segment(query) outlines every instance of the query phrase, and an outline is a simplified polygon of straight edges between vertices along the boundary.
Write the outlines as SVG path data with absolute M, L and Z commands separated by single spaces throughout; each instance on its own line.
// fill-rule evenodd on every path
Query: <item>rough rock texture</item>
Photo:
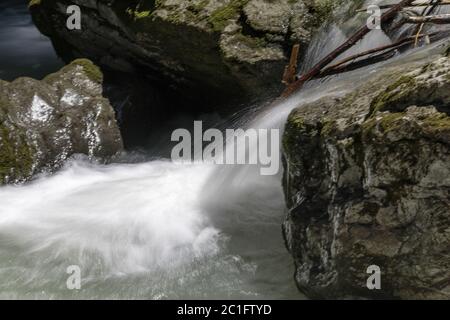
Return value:
M 100 160 L 106 160 L 122 150 L 122 141 L 113 110 L 108 100 L 102 97 L 102 75 L 99 69 L 88 60 L 76 60 L 56 73 L 47 76 L 44 80 L 40 81 L 29 78 L 19 78 L 12 82 L 7 82 L 0 80 L 0 184 L 21 182 L 27 180 L 35 174 L 45 171 L 51 171 L 61 166 L 66 159 L 76 153 L 81 153 Z
M 270 88 L 279 88 L 284 66 L 292 44 L 300 42 L 304 50 L 312 34 L 330 15 L 333 8 L 341 3 L 349 4 L 348 1 L 323 0 L 121 0 L 32 0 L 30 6 L 35 22 L 43 33 L 51 38 L 59 54 L 67 60 L 82 56 L 92 59 L 97 63 L 115 70 L 145 74 L 149 78 L 177 89 L 186 97 L 192 96 L 201 97 L 209 103 L 215 103 L 233 98 L 266 94 Z M 82 14 L 82 31 L 66 29 L 66 7 L 73 4 L 80 5 Z M 350 3 L 361 3 L 361 0 L 352 0 Z
M 295 279 L 300 289 L 311 297 L 332 298 L 347 296 L 429 299 L 433 298 L 446 299 L 450 298 L 450 116 L 450 58 L 437 56 L 432 62 L 418 67 L 414 64 L 398 67 L 379 74 L 344 97 L 328 97 L 297 109 L 290 115 L 283 141 L 286 167 L 284 181 L 286 198 L 289 210 L 284 226 L 286 243 L 295 260 L 296 268 Z M 381 268 L 381 290 L 367 290 L 367 268 L 374 264 Z

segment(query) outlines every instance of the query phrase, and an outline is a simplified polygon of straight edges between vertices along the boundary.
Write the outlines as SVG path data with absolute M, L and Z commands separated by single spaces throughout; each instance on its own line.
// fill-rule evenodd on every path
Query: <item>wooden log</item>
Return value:
M 357 54 L 342 60 L 322 70 L 320 74 L 315 78 L 320 78 L 345 72 L 353 70 L 381 61 L 385 60 L 391 57 L 395 54 L 395 51 L 402 47 L 412 44 L 417 36 L 411 36 L 402 39 L 392 44 L 376 48 L 363 52 Z M 434 32 L 429 34 L 420 34 L 418 38 L 423 38 L 428 39 L 431 37 L 435 37 L 439 36 L 443 37 L 448 35 L 448 32 Z M 355 60 L 373 54 L 378 54 L 362 60 L 353 62 L 351 62 Z
M 300 45 L 299 44 L 295 44 L 292 49 L 289 63 L 285 68 L 282 81 L 283 84 L 289 85 L 295 81 L 296 80 L 296 76 L 298 64 L 298 58 Z
M 380 53 L 375 54 L 363 59 L 359 60 L 343 65 L 332 68 L 325 70 L 313 79 L 315 79 L 335 75 L 351 71 L 368 66 L 369 65 L 384 61 L 389 59 L 395 56 L 396 50 L 400 47 L 408 45 L 408 43 L 404 43 L 397 48 L 393 48 Z
M 417 5 L 412 4 L 405 7 L 427 7 L 431 5 L 432 4 L 432 0 L 429 1 L 425 3 L 415 4 Z M 450 5 L 450 0 L 441 0 L 438 4 L 439 6 L 443 6 Z M 389 4 L 387 5 L 379 5 L 378 7 L 382 10 L 391 8 L 395 5 L 393 4 Z M 363 12 L 367 12 L 368 8 L 362 8 L 355 11 L 358 13 Z
M 422 24 L 426 23 L 441 24 L 449 24 L 450 22 L 450 14 L 442 14 L 438 15 L 420 16 L 410 16 L 404 17 L 403 22 L 409 24 Z
M 340 61 L 326 68 L 321 71 L 321 74 L 327 73 L 330 70 L 335 69 L 339 67 L 344 64 L 365 56 L 383 51 L 394 48 L 396 49 L 400 46 L 408 44 L 412 42 L 415 38 L 416 37 L 406 37 L 394 43 L 387 45 L 371 49 L 351 56 Z M 426 35 L 421 35 L 422 37 Z
M 345 42 L 336 49 L 326 56 L 320 61 L 310 70 L 306 74 L 302 75 L 299 79 L 286 88 L 286 90 L 280 95 L 284 98 L 289 96 L 301 88 L 304 84 L 304 83 L 318 75 L 324 67 L 325 67 L 341 54 L 347 50 L 360 40 L 372 30 L 370 29 L 366 24 L 362 27 Z M 415 0 L 403 0 L 395 5 L 382 15 L 380 19 L 382 23 L 387 21 L 394 17 L 401 9 L 410 4 Z
M 429 0 L 428 5 L 422 11 L 420 15 L 421 16 L 426 16 L 432 13 L 438 6 L 440 2 L 440 0 Z M 419 39 L 419 35 L 420 35 L 425 25 L 424 23 L 417 25 L 415 31 L 416 36 L 415 40 L 414 47 L 417 47 Z

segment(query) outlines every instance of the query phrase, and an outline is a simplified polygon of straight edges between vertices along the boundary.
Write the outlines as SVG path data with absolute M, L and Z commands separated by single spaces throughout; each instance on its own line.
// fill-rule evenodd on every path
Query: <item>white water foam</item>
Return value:
M 81 160 L 74 160 L 58 173 L 22 186 L 8 186 L 0 188 L 0 297 L 7 298 L 93 298 L 155 298 L 264 297 L 299 295 L 291 285 L 291 273 L 273 277 L 274 283 L 252 284 L 257 275 L 254 253 L 262 254 L 253 247 L 258 244 L 252 238 L 232 235 L 235 230 L 238 234 L 246 229 L 255 230 L 261 224 L 276 232 L 271 240 L 266 243 L 264 258 L 272 257 L 277 260 L 284 256 L 285 263 L 277 263 L 288 270 L 291 265 L 282 243 L 279 226 L 282 218 L 282 195 L 277 193 L 271 198 L 256 197 L 253 203 L 247 200 L 239 204 L 233 194 L 209 194 L 214 206 L 208 207 L 205 203 L 209 180 L 218 171 L 214 166 L 204 164 L 178 165 L 165 160 L 138 164 L 115 164 L 104 166 Z M 66 268 L 71 265 L 81 266 L 84 287 L 78 292 L 71 292 L 65 288 Z M 227 202 L 229 209 L 235 208 L 235 214 L 247 218 L 236 224 L 227 219 L 227 225 L 214 222 Z M 280 293 L 265 292 L 264 286 L 277 286 Z M 270 216 L 260 220 L 259 213 L 268 213 L 267 206 L 271 207 Z M 272 193 L 274 185 L 268 184 L 267 192 Z M 261 191 L 253 190 L 252 194 L 261 195 Z M 249 244 L 235 243 L 238 239 Z M 243 251 L 247 258 L 240 256 Z M 263 265 L 260 271 L 266 272 Z M 279 181 L 275 181 L 277 190 Z

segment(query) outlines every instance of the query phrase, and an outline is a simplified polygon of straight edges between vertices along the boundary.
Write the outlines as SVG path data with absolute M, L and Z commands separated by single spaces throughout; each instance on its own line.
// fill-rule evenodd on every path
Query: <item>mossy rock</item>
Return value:
M 221 31 L 228 25 L 230 20 L 236 20 L 238 19 L 242 9 L 250 0 L 231 0 L 230 3 L 223 6 L 216 10 L 209 16 L 208 21 L 212 26 L 212 29 L 217 32 Z
M 103 81 L 103 74 L 99 67 L 97 66 L 91 61 L 87 59 L 77 59 L 73 61 L 72 61 L 70 65 L 75 66 L 82 66 L 85 73 L 89 78 L 95 82 L 100 83 L 104 82 Z
M 412 58 L 368 75 L 354 88 L 350 88 L 344 97 L 338 96 L 334 99 L 323 98 L 301 105 L 291 113 L 286 124 L 283 140 L 285 167 L 283 182 L 288 210 L 284 228 L 285 239 L 296 265 L 296 282 L 301 291 L 312 298 L 346 298 L 363 297 L 370 298 L 447 299 L 450 287 L 440 285 L 450 280 L 448 249 L 449 245 L 450 211 L 448 192 L 450 184 L 450 120 L 448 107 L 450 103 L 449 57 L 441 58 L 439 47 L 439 55 L 421 55 L 423 62 Z M 366 269 L 369 264 L 377 264 L 383 271 L 383 290 L 379 292 L 361 289 L 366 280 Z M 411 273 L 411 264 L 419 270 L 426 270 L 433 264 L 433 273 Z
M 33 0 L 29 1 L 28 7 L 30 8 L 34 6 L 37 6 L 41 4 L 42 0 Z
M 15 127 L 13 132 L 3 124 L 0 124 L 0 184 L 11 182 L 18 182 L 23 181 L 29 178 L 33 172 L 34 156 L 35 151 L 34 148 L 28 145 L 26 136 Z
M 64 67 L 59 71 L 46 77 L 41 81 L 25 77 L 17 79 L 11 82 L 0 81 L 0 184 L 25 182 L 33 178 L 36 174 L 44 172 L 48 173 L 56 170 L 63 166 L 66 160 L 74 154 L 84 154 L 90 159 L 103 162 L 107 162 L 124 148 L 119 130 L 115 117 L 115 113 L 108 100 L 102 97 L 102 73 L 93 63 L 85 59 L 79 59 Z
M 392 84 L 388 86 L 385 90 L 374 99 L 371 106 L 371 110 L 372 114 L 379 112 L 387 111 L 395 109 L 396 107 L 398 108 L 402 101 L 408 101 L 411 93 L 410 89 L 415 86 L 416 82 L 414 76 L 406 75 L 407 76 L 402 76 L 396 81 Z

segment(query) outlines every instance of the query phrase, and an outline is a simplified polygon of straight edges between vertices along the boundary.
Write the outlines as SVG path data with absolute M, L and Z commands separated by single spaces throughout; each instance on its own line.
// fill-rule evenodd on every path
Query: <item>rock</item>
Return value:
M 36 174 L 57 169 L 72 155 L 78 153 L 86 154 L 91 158 L 106 161 L 123 149 L 122 142 L 119 130 L 115 120 L 115 114 L 108 100 L 102 97 L 102 74 L 98 68 L 88 60 L 81 59 L 75 61 L 53 74 L 40 81 L 29 78 L 19 78 L 12 82 L 0 81 L 0 184 L 26 181 Z
M 300 42 L 304 51 L 314 31 L 331 16 L 333 9 L 344 1 L 326 0 L 317 1 L 303 0 L 174 0 L 149 1 L 129 0 L 100 0 L 96 1 L 78 0 L 41 0 L 31 2 L 30 6 L 35 23 L 43 33 L 51 38 L 58 53 L 66 60 L 82 57 L 87 57 L 104 67 L 118 71 L 144 74 L 148 79 L 173 88 L 184 97 L 202 97 L 204 103 L 223 103 L 238 96 L 241 101 L 245 97 L 265 96 L 273 90 L 280 89 L 281 78 L 292 44 Z M 79 5 L 82 13 L 82 29 L 70 31 L 66 27 L 66 7 L 73 4 Z M 359 4 L 361 0 L 353 0 Z
M 450 293 L 450 58 L 437 56 L 430 62 L 420 65 L 416 62 L 390 68 L 377 73 L 366 83 L 362 84 L 343 97 L 327 97 L 294 110 L 289 118 L 283 140 L 285 161 L 284 187 L 289 211 L 284 226 L 286 243 L 295 260 L 296 270 L 295 279 L 300 289 L 310 297 L 323 298 L 354 297 L 420 299 L 449 299 Z M 369 276 L 366 268 L 375 264 L 381 268 L 381 290 L 368 290 L 366 283 Z

